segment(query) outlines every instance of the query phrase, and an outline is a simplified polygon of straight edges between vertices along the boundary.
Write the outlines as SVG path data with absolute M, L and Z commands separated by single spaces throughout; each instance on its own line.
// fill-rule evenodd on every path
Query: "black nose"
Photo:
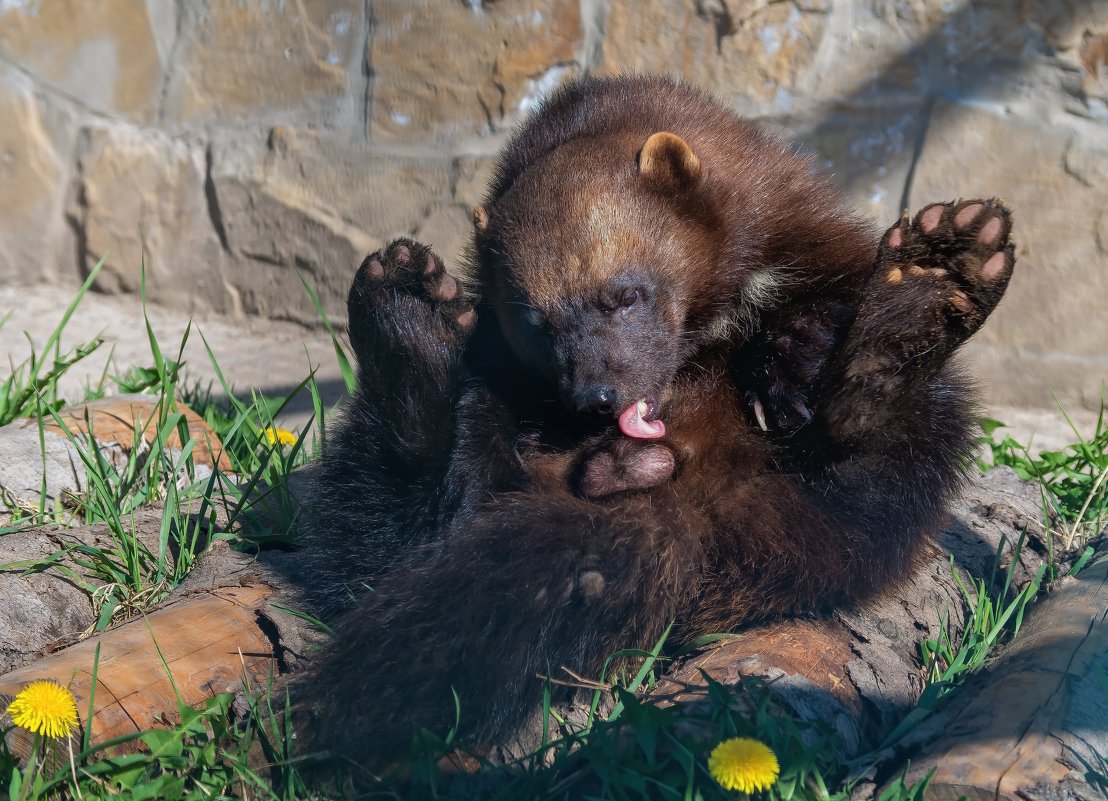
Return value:
M 607 415 L 613 412 L 617 397 L 616 392 L 611 388 L 604 386 L 591 386 L 579 391 L 575 396 L 578 411 Z

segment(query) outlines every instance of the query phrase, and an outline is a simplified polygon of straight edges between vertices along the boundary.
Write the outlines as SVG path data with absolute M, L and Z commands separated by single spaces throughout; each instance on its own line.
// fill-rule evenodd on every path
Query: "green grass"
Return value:
M 106 370 L 80 397 L 62 398 L 58 380 L 102 345 L 98 338 L 63 353 L 60 334 L 97 273 L 95 269 L 41 350 L 29 342 L 29 354 L 0 385 L 0 423 L 28 416 L 60 425 L 76 449 L 86 475 L 85 492 L 52 506 L 44 501 L 14 509 L 8 532 L 36 525 L 103 523 L 113 542 L 102 549 L 72 543 L 45 559 L 2 567 L 31 571 L 51 567 L 67 574 L 95 600 L 96 631 L 158 604 L 186 575 L 212 537 L 240 537 L 249 525 L 252 537 L 283 540 L 295 535 L 295 509 L 286 483 L 290 472 L 313 457 L 329 416 L 312 373 L 287 397 L 237 391 L 204 341 L 214 383 L 189 381 L 182 353 L 192 330 L 167 350 L 146 321 L 149 361 L 109 376 Z M 637 672 L 599 677 L 588 722 L 578 728 L 558 718 L 548 686 L 544 708 L 545 746 L 509 766 L 486 770 L 481 778 L 440 771 L 438 759 L 452 749 L 452 736 L 416 736 L 406 765 L 360 792 L 368 798 L 505 799 L 731 799 L 708 774 L 705 753 L 714 743 L 731 736 L 753 736 L 769 744 L 781 760 L 782 776 L 765 797 L 777 801 L 844 801 L 884 750 L 843 762 L 834 733 L 821 723 L 796 719 L 778 704 L 767 683 L 753 678 L 729 688 L 710 681 L 704 703 L 666 707 L 644 702 L 638 692 L 652 686 L 666 663 L 661 641 L 651 652 L 622 652 L 611 663 Z M 143 750 L 127 757 L 109 754 L 110 743 L 83 742 L 57 766 L 30 778 L 0 746 L 0 784 L 14 801 L 35 798 L 207 799 L 228 797 L 286 799 L 345 797 L 351 793 L 340 775 L 321 783 L 302 770 L 306 755 L 296 752 L 287 698 L 268 685 L 245 693 L 250 715 L 234 711 L 232 695 L 218 694 L 198 709 L 179 705 L 179 723 L 135 735 Z M 969 622 L 957 637 L 944 624 L 938 637 L 922 643 L 920 657 L 927 686 L 920 700 L 881 746 L 891 748 L 941 706 L 1002 644 L 1017 635 L 1024 615 L 1055 574 L 1051 561 L 1025 589 L 1013 588 L 1011 571 L 998 571 L 987 581 L 960 585 Z M 1034 455 L 1010 437 L 996 437 L 1003 424 L 984 420 L 982 468 L 1003 463 L 1041 485 L 1047 527 L 1078 554 L 1075 570 L 1092 554 L 1085 543 L 1108 522 L 1108 430 L 1101 415 L 1094 433 L 1061 451 Z M 111 391 L 147 393 L 158 401 L 154 419 L 136 424 L 134 443 L 123 459 L 112 461 L 89 439 L 69 429 L 57 411 L 67 404 L 101 397 Z M 194 409 L 218 434 L 232 469 L 228 474 L 198 468 L 180 404 Z M 291 399 L 304 392 L 311 398 L 317 439 L 284 446 L 266 435 Z M 157 543 L 145 546 L 136 535 L 136 514 L 162 508 Z M 919 801 L 927 783 L 908 787 L 894 778 L 880 801 Z M 350 387 L 355 378 L 341 340 L 323 315 L 343 377 Z M 614 705 L 605 720 L 598 713 L 607 694 Z M 185 445 L 176 449 L 164 447 L 175 432 Z M 149 421 L 149 446 L 139 440 Z
M 33 765 L 21 767 L 6 749 L 0 749 L 0 776 L 7 776 L 10 801 L 53 798 L 101 799 L 169 799 L 256 798 L 278 801 L 310 797 L 310 791 L 295 770 L 295 761 L 290 758 L 293 738 L 287 698 L 276 708 L 272 699 L 278 695 L 269 685 L 260 696 L 248 690 L 244 693 L 249 710 L 244 716 L 234 712 L 235 693 L 218 693 L 196 708 L 177 702 L 178 724 L 119 737 L 100 743 L 89 743 L 87 735 L 67 741 L 45 741 L 46 750 L 37 770 Z M 141 748 L 137 753 L 112 752 L 118 747 Z M 87 712 L 94 707 L 91 698 Z M 262 754 L 262 762 L 253 754 Z
M 44 420 L 58 425 L 73 446 L 85 470 L 84 492 L 61 499 L 66 509 L 46 505 L 45 487 L 37 509 L 16 508 L 8 530 L 61 521 L 71 525 L 104 523 L 112 537 L 112 548 L 96 548 L 81 544 L 66 545 L 47 558 L 3 567 L 33 571 L 54 567 L 88 590 L 98 612 L 95 631 L 159 603 L 188 573 L 201 550 L 212 537 L 236 535 L 244 518 L 259 501 L 267 500 L 266 519 L 288 535 L 292 525 L 292 506 L 286 485 L 287 473 L 310 460 L 312 451 L 300 437 L 292 447 L 270 442 L 264 432 L 276 427 L 275 418 L 298 392 L 310 392 L 320 421 L 325 414 L 313 376 L 309 376 L 288 398 L 271 398 L 253 392 L 250 402 L 240 400 L 226 381 L 209 347 L 207 353 L 227 397 L 218 401 L 211 391 L 181 385 L 182 356 L 192 328 L 187 328 L 171 359 L 166 357 L 148 318 L 144 316 L 152 366 L 128 369 L 121 378 L 112 378 L 121 392 L 147 392 L 157 401 L 150 420 L 136 420 L 132 442 L 122 462 L 111 460 L 95 443 L 95 426 L 86 414 L 87 437 L 73 431 L 56 410 L 65 404 L 56 382 L 76 360 L 63 361 L 64 369 L 42 370 L 33 352 L 26 369 L 8 379 L 12 398 L 31 397 L 21 405 L 23 416 L 39 415 L 40 437 Z M 198 443 L 192 438 L 178 402 L 187 404 L 212 425 L 230 462 L 234 473 L 226 476 L 219 470 L 199 472 L 192 453 Z M 153 505 L 161 505 L 162 519 L 156 548 L 143 543 L 136 534 L 136 513 Z M 49 339 L 55 348 L 77 301 L 73 302 Z M 103 396 L 102 383 L 77 401 Z M 175 433 L 183 445 L 173 449 L 168 444 Z M 88 354 L 95 348 L 79 347 L 74 352 Z
M 983 470 L 995 465 L 1008 465 L 1023 479 L 1037 481 L 1041 487 L 1046 519 L 1056 518 L 1056 524 L 1048 527 L 1048 531 L 1059 535 L 1064 548 L 1071 549 L 1103 531 L 1108 522 L 1108 426 L 1105 420 L 1105 409 L 1103 401 L 1094 430 L 1090 436 L 1082 435 L 1064 410 L 1059 410 L 1074 433 L 1074 443 L 1058 451 L 1043 451 L 1033 456 L 1028 446 L 1006 435 L 998 439 L 997 435 L 1004 423 L 991 419 L 982 420 L 983 433 L 982 442 L 989 452 L 989 459 L 980 459 Z
M 64 353 L 61 349 L 61 334 L 78 305 L 91 286 L 103 265 L 103 259 L 90 272 L 87 279 L 65 311 L 59 323 L 48 337 L 40 353 L 28 337 L 29 356 L 17 364 L 13 363 L 9 375 L 0 384 L 0 427 L 20 417 L 41 417 L 46 410 L 62 408 L 64 401 L 59 397 L 58 382 L 69 368 L 88 357 L 102 345 L 102 340 L 96 338 Z M 0 322 L 0 329 L 7 323 L 6 315 Z

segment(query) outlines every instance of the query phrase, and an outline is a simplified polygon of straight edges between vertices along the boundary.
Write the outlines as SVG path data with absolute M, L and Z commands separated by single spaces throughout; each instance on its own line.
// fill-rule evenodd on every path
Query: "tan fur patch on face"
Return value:
M 585 220 L 584 231 L 588 244 L 586 259 L 590 273 L 595 277 L 605 277 L 610 265 L 623 263 L 629 253 L 640 251 L 644 244 L 642 234 L 634 229 L 626 203 L 618 203 L 613 197 L 602 197 L 593 202 L 582 212 Z
M 569 298 L 598 296 L 618 272 L 637 264 L 654 265 L 665 246 L 652 239 L 653 232 L 637 219 L 636 210 L 628 200 L 612 194 L 591 195 L 582 193 L 567 199 L 567 207 L 561 210 L 570 225 L 551 227 L 560 232 L 559 241 L 553 242 L 543 258 L 550 260 L 545 265 L 535 264 L 523 280 L 527 293 L 534 305 L 545 310 L 552 309 Z

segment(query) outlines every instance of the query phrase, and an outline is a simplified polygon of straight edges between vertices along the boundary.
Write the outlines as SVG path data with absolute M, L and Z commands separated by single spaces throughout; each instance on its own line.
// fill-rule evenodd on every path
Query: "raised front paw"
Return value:
M 1009 240 L 1011 225 L 1010 212 L 997 200 L 971 200 L 957 203 L 938 203 L 925 207 L 910 223 L 906 216 L 886 233 L 878 256 L 879 278 L 893 286 L 902 286 L 906 289 L 923 286 L 934 296 L 935 306 L 945 312 L 951 325 L 959 329 L 963 339 L 976 331 L 999 302 L 1011 276 L 1014 264 L 1014 246 Z
M 1011 227 L 1010 212 L 997 200 L 971 200 L 954 203 L 940 203 L 927 206 L 910 221 L 906 216 L 886 232 L 879 248 L 876 270 L 850 337 L 851 374 L 870 374 L 879 370 L 897 369 L 911 361 L 940 363 L 981 326 L 1003 295 L 1014 268 L 1014 245 L 1008 240 Z
M 368 256 L 357 271 L 348 298 L 349 326 L 352 343 L 360 362 L 378 356 L 382 347 L 420 352 L 432 359 L 444 346 L 452 350 L 460 348 L 476 323 L 476 314 L 459 281 L 445 270 L 443 263 L 427 245 L 403 238 Z
M 841 301 L 828 300 L 818 303 L 801 305 L 791 309 L 768 324 L 741 353 L 737 367 L 746 403 L 753 421 L 763 430 L 790 430 L 802 425 L 813 417 L 813 395 L 828 363 L 841 343 L 854 315 L 854 307 Z

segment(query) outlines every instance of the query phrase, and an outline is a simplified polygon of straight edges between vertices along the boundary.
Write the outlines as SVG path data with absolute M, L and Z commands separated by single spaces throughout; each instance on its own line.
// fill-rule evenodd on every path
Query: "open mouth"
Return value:
M 637 401 L 622 412 L 618 418 L 619 427 L 623 434 L 629 437 L 644 439 L 657 439 L 665 436 L 666 430 L 664 422 L 654 418 L 657 412 L 657 402 L 654 398 L 648 397 Z

